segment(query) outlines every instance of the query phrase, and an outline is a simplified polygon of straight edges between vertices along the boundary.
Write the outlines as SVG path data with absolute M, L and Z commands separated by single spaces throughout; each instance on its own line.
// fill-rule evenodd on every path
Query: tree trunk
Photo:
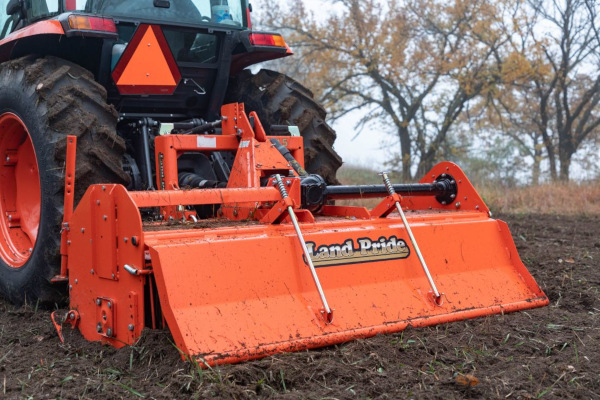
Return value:
M 412 161 L 411 156 L 411 139 L 407 127 L 402 127 L 398 129 L 398 133 L 400 141 L 400 149 L 402 168 L 402 177 L 404 181 L 409 181 L 412 179 L 411 168 Z
M 536 148 L 532 169 L 532 179 L 531 183 L 534 187 L 535 186 L 539 185 L 540 176 L 541 172 L 540 168 L 541 154 L 538 157 L 538 151 Z
M 563 132 L 559 131 L 558 154 L 559 159 L 560 163 L 560 171 L 559 180 L 563 182 L 569 182 L 569 174 L 572 157 L 576 150 L 571 137 L 571 126 L 566 126 Z
M 559 177 L 560 181 L 567 182 L 569 181 L 569 173 L 572 155 L 572 153 L 566 152 L 561 152 L 560 155 L 560 175 Z
M 544 144 L 548 157 L 551 179 L 554 183 L 558 180 L 557 169 L 556 157 L 556 153 L 554 145 L 552 142 L 552 138 L 546 132 L 542 131 L 542 135 Z M 546 128 L 541 128 L 544 129 Z
M 534 147 L 533 145 L 534 153 L 533 157 L 532 176 L 532 185 L 535 186 L 539 185 L 539 183 L 541 172 L 541 162 L 543 159 L 542 148 L 538 142 L 539 137 L 534 137 Z

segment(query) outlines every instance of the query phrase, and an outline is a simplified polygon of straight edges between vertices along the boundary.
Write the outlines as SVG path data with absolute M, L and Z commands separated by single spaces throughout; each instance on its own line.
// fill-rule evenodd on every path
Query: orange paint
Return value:
M 0 40 L 0 46 L 8 43 L 13 42 L 19 39 L 28 37 L 32 36 L 49 34 L 64 35 L 64 30 L 61 24 L 58 20 L 46 20 L 44 21 L 40 21 L 26 27 L 18 30 L 8 35 L 2 40 Z
M 0 116 L 0 258 L 8 265 L 14 268 L 20 268 L 28 261 L 33 251 L 37 239 L 40 221 L 41 203 L 41 192 L 38 162 L 31 136 L 24 123 L 19 116 L 13 113 L 8 112 Z

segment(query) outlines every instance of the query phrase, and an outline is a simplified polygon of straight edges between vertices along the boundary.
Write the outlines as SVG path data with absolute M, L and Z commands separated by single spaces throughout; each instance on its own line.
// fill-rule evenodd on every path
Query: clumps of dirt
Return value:
M 178 230 L 193 229 L 212 229 L 221 228 L 240 227 L 258 225 L 260 222 L 253 220 L 246 220 L 234 221 L 223 218 L 212 218 L 208 219 L 201 219 L 196 222 L 190 221 L 186 221 L 184 222 L 175 220 L 173 221 L 144 221 L 143 225 L 144 231 Z
M 598 232 L 600 217 L 522 216 L 506 216 L 522 259 L 550 299 L 550 307 L 418 329 L 410 328 L 398 334 L 379 336 L 327 348 L 274 356 L 251 362 L 205 369 L 196 363 L 183 361 L 168 332 L 146 330 L 137 345 L 119 350 L 85 341 L 77 331 L 65 330 L 65 345 L 59 342 L 47 311 L 30 306 L 18 309 L 0 302 L 0 396 L 7 398 L 150 398 L 161 399 L 214 397 L 221 398 L 325 398 L 348 399 L 379 398 L 417 398 L 421 399 L 456 398 L 528 399 L 541 398 L 598 398 L 600 394 L 600 376 L 598 370 L 600 355 L 600 243 Z M 465 384 L 464 376 L 476 379 L 477 385 Z

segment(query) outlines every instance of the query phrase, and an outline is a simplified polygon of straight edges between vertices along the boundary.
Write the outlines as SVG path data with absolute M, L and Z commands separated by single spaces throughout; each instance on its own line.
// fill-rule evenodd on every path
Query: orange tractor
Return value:
M 168 328 L 181 352 L 208 365 L 241 361 L 280 352 L 323 346 L 387 332 L 546 305 L 548 301 L 519 258 L 506 223 L 495 220 L 460 168 L 450 162 L 437 165 L 416 184 L 395 184 L 383 173 L 381 185 L 341 186 L 334 177 L 341 161 L 332 148 L 334 133 L 324 121 L 325 113 L 308 90 L 284 75 L 264 70 L 253 75 L 245 67 L 292 54 L 280 34 L 251 31 L 250 6 L 246 0 L 10 0 L 6 6 L 0 47 L 0 292 L 13 303 L 57 301 L 68 292 L 70 311 L 55 326 L 69 323 L 89 339 L 120 347 L 136 343 L 145 327 Z M 380 198 L 374 208 L 335 205 L 335 199 Z

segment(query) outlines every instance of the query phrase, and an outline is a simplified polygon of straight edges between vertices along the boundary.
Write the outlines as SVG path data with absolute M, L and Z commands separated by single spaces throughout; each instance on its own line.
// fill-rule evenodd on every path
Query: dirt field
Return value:
M 17 309 L 0 301 L 0 398 L 87 398 L 91 399 L 150 398 L 311 398 L 345 399 L 386 398 L 503 398 L 514 399 L 555 398 L 600 399 L 600 217 L 506 216 L 523 260 L 550 299 L 551 305 L 545 308 L 420 329 L 410 329 L 398 334 L 377 337 L 319 350 L 274 356 L 262 360 L 204 371 L 181 361 L 166 332 L 147 332 L 137 347 L 118 350 L 87 342 L 75 332 L 66 334 L 66 344 L 61 345 L 51 323 L 49 310 Z M 471 388 L 456 382 L 465 378 L 462 374 L 472 375 L 479 383 Z

